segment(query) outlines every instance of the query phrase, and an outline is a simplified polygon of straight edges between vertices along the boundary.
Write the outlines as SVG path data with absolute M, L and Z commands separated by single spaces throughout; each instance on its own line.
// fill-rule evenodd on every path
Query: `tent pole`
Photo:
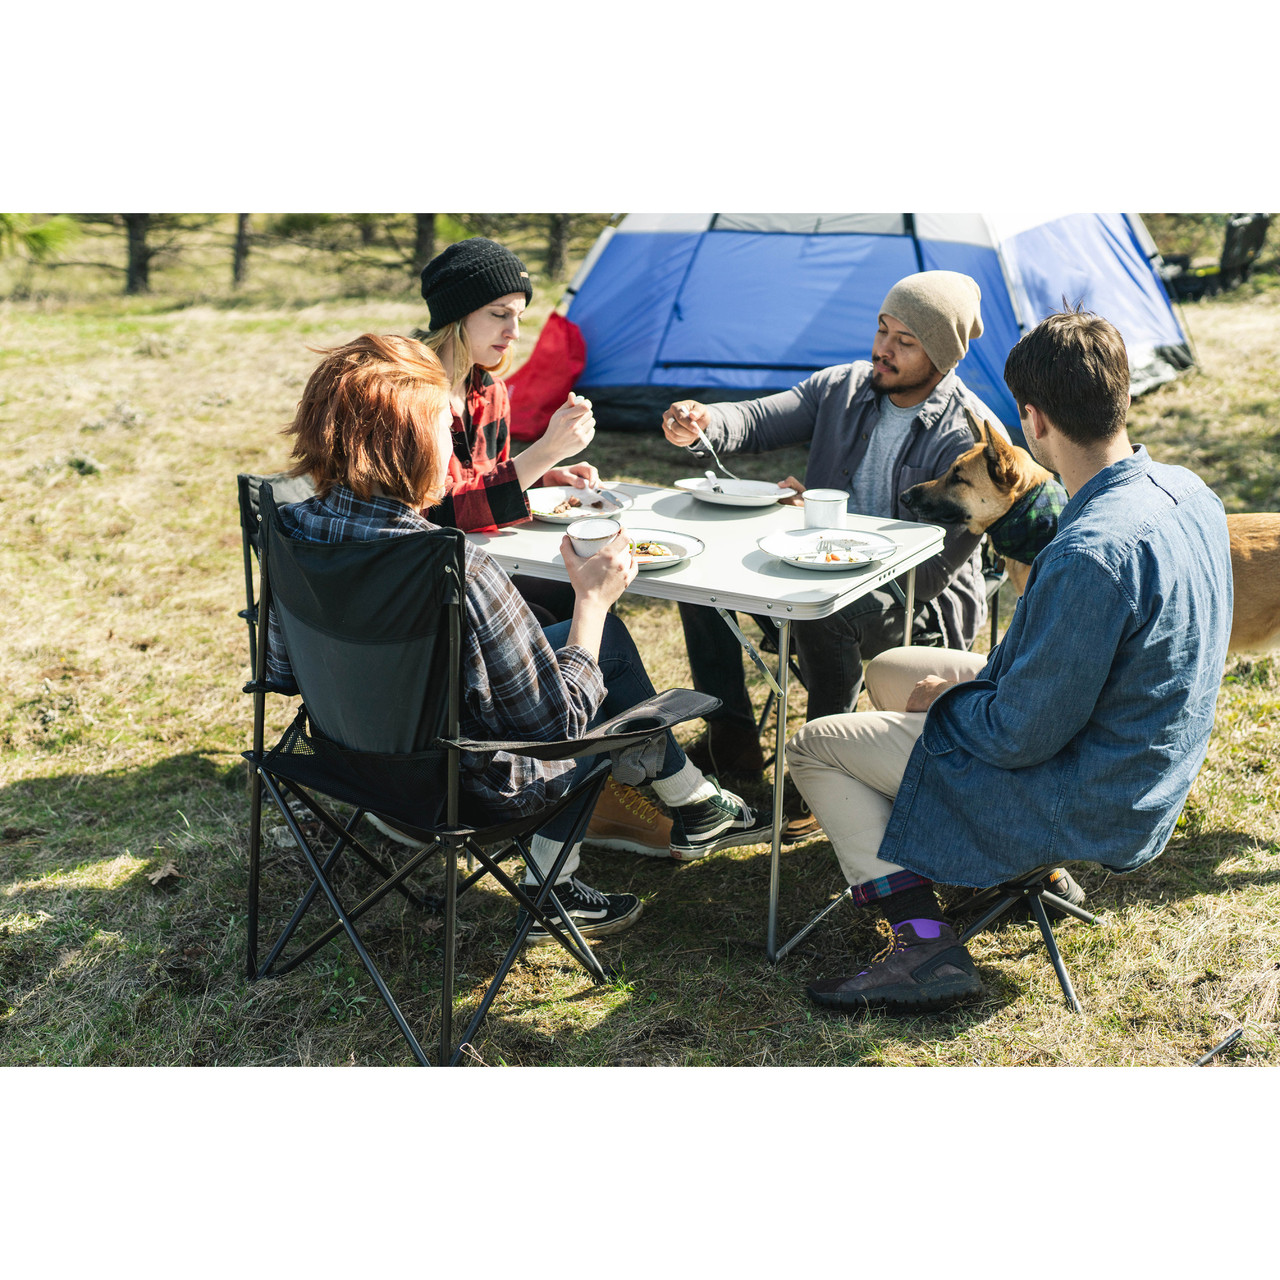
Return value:
M 925 269 L 922 251 L 916 230 L 914 213 L 909 213 L 902 214 L 904 222 L 904 230 L 910 235 L 916 259 L 918 271 L 922 273 Z

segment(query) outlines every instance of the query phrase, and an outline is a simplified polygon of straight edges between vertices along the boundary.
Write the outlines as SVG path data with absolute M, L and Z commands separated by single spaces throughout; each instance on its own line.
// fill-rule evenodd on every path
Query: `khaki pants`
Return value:
M 786 761 L 792 777 L 831 841 L 848 884 L 856 885 L 903 870 L 877 856 L 906 764 L 924 723 L 925 714 L 902 710 L 916 682 L 930 674 L 961 683 L 974 678 L 986 662 L 985 655 L 932 647 L 912 646 L 887 650 L 867 664 L 865 674 L 867 693 L 876 711 L 827 716 L 807 723 L 786 746 Z

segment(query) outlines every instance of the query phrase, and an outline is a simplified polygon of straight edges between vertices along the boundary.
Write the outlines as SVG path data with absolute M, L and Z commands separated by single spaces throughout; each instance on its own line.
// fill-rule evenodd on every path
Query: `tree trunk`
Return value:
M 233 255 L 232 285 L 235 289 L 243 284 L 246 276 L 247 260 L 249 252 L 250 220 L 251 214 L 241 213 L 237 215 L 237 225 Z
M 560 279 L 564 272 L 567 254 L 572 214 L 551 214 L 546 264 L 548 277 L 554 280 Z
M 424 214 L 415 214 L 416 228 L 413 267 L 415 277 L 419 275 L 422 269 L 435 255 L 435 235 L 436 213 Z
M 149 264 L 151 253 L 146 242 L 151 215 L 146 213 L 122 214 L 127 229 L 128 253 L 125 294 L 143 294 L 149 292 Z

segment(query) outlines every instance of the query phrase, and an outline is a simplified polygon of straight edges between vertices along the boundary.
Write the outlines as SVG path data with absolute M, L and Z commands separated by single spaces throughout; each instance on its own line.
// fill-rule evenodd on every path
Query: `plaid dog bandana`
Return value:
M 1066 491 L 1057 481 L 1049 480 L 1033 489 L 986 531 L 996 555 L 1030 565 L 1056 534 L 1059 515 L 1068 501 Z

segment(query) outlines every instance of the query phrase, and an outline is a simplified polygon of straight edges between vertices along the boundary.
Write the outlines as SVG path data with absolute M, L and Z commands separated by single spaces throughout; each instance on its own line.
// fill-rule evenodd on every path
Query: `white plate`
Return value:
M 712 490 L 710 481 L 704 476 L 677 480 L 674 486 L 703 501 L 719 505 L 750 507 L 759 507 L 772 505 L 782 498 L 796 496 L 794 490 L 768 482 L 749 480 L 736 480 L 725 477 L 717 481 L 723 492 L 718 494 Z
M 760 549 L 796 567 L 808 570 L 832 572 L 854 572 L 893 555 L 899 547 L 893 539 L 881 534 L 863 533 L 841 529 L 807 529 L 776 531 L 759 539 L 757 544 Z M 848 550 L 856 559 L 831 562 L 817 559 L 817 545 L 823 537 Z
M 579 489 L 572 486 L 550 486 L 530 489 L 526 494 L 532 514 L 538 519 L 549 523 L 566 525 L 576 520 L 591 517 L 611 517 L 633 505 L 633 499 L 619 492 L 606 489 Z M 570 497 L 577 497 L 582 504 L 565 514 L 552 514 L 552 509 Z M 599 507 L 594 507 L 590 504 L 598 501 L 603 504 Z
M 628 525 L 626 529 L 632 543 L 651 541 L 658 542 L 670 548 L 673 554 L 667 557 L 650 557 L 636 556 L 639 569 L 644 570 L 666 567 L 701 554 L 705 549 L 704 542 L 692 535 L 665 529 L 645 528 L 634 528 Z

